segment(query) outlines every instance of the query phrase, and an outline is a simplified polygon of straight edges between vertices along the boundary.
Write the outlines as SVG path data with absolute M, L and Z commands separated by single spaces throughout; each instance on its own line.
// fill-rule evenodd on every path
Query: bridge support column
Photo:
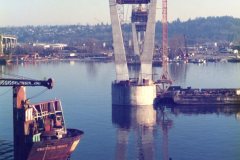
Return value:
M 140 59 L 141 59 L 141 65 L 140 78 L 139 76 L 140 81 L 143 79 L 147 79 L 152 80 L 152 63 L 154 51 L 155 45 L 155 36 L 156 14 L 156 10 L 157 0 L 152 0 L 150 4 L 148 19 L 146 29 L 145 35 L 144 37 L 143 52 Z
M 117 81 L 128 80 L 129 80 L 129 77 L 127 63 L 125 51 L 125 47 L 124 47 L 122 31 L 118 13 L 116 0 L 109 0 L 110 10 L 111 22 L 112 26 L 113 40 L 114 53 L 116 69 L 116 75 Z
M 141 56 L 140 55 L 140 50 L 138 40 L 138 35 L 136 30 L 136 26 L 133 22 L 132 24 L 132 30 L 133 40 L 134 54 Z
M 133 106 L 153 105 L 154 101 L 154 100 L 156 97 L 156 88 L 155 84 L 143 85 L 136 85 L 130 84 L 132 85 L 125 84 L 113 83 L 112 86 L 112 105 Z

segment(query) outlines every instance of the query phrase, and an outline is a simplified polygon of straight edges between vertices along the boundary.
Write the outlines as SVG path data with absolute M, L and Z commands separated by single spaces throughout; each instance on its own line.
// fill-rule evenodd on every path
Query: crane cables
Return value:
M 0 96 L 3 96 L 12 90 L 11 88 L 6 91 L 0 94 Z
M 50 89 L 47 88 L 45 89 L 44 89 L 38 93 L 29 98 L 28 99 L 28 100 L 33 99 L 41 95 Z
M 1 73 L 4 75 L 16 78 L 20 79 L 24 79 L 35 80 L 35 79 L 27 77 L 14 74 L 6 73 Z
M 16 74 L 2 73 L 4 75 L 16 78 L 21 79 L 36 80 L 36 79 L 31 78 L 24 76 L 16 75 Z M 41 95 L 47 91 L 48 90 L 50 89 L 47 88 L 45 89 L 44 89 L 38 93 L 29 98 L 28 99 L 28 100 L 33 99 Z M 1 94 L 0 95 L 1 96 L 2 96 L 8 93 L 11 89 L 10 89 L 6 91 Z

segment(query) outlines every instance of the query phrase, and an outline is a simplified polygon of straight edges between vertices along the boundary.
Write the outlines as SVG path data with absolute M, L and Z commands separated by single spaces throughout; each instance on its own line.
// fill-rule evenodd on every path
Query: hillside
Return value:
M 93 25 L 95 26 L 87 25 L 74 25 L 52 26 L 35 26 L 13 27 L 0 27 L 0 34 L 6 34 L 17 35 L 19 42 L 38 42 L 61 43 L 76 44 L 91 41 L 112 42 L 111 25 L 105 24 Z M 212 41 L 240 41 L 240 19 L 227 16 L 222 17 L 216 17 L 198 18 L 182 22 L 179 19 L 170 23 L 169 24 L 169 39 L 185 35 L 188 39 L 188 43 L 198 43 Z M 157 33 L 156 37 L 157 41 L 161 42 L 161 22 L 157 22 L 156 33 Z M 130 37 L 131 36 L 130 25 L 125 25 L 124 28 L 125 36 Z

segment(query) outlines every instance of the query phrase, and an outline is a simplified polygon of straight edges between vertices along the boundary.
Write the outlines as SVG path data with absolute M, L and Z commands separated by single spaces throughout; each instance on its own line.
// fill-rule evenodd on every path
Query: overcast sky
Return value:
M 0 0 L 0 26 L 13 26 L 34 25 L 77 24 L 94 24 L 102 22 L 106 23 L 110 21 L 108 0 Z M 169 13 L 168 17 L 170 21 L 180 18 L 182 20 L 186 20 L 190 18 L 202 17 L 211 16 L 222 16 L 227 15 L 240 18 L 240 0 L 168 0 Z M 160 20 L 161 14 L 161 0 L 158 0 L 157 20 Z

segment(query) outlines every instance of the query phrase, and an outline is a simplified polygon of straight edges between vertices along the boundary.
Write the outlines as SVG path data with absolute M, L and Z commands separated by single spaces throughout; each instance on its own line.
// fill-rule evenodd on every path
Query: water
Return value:
M 20 75 L 36 79 L 40 79 L 52 77 L 56 82 L 53 90 L 49 90 L 43 94 L 32 99 L 31 102 L 35 102 L 57 98 L 61 99 L 64 110 L 65 120 L 68 128 L 77 128 L 83 130 L 85 133 L 78 147 L 71 157 L 72 160 L 86 159 L 93 160 L 121 160 L 125 159 L 154 160 L 165 160 L 171 157 L 174 160 L 211 160 L 215 159 L 228 160 L 236 160 L 240 159 L 240 154 L 239 150 L 240 146 L 240 107 L 234 109 L 228 106 L 219 108 L 208 108 L 207 106 L 199 108 L 189 107 L 191 108 L 171 108 L 167 106 L 164 108 L 149 106 L 138 108 L 126 108 L 111 106 L 111 83 L 115 78 L 115 68 L 113 63 L 88 63 L 72 61 L 70 62 L 63 62 L 1 66 L 2 77 L 8 77 L 7 74 Z M 226 63 L 210 63 L 205 65 L 187 64 L 173 64 L 169 66 L 169 73 L 172 77 L 176 85 L 180 85 L 185 87 L 190 86 L 204 88 L 229 88 L 236 87 L 240 88 L 240 64 Z M 12 134 L 12 93 L 11 88 L 2 88 L 0 90 L 0 140 L 9 142 L 13 141 Z M 29 87 L 27 90 L 28 97 L 32 97 L 46 88 L 40 87 Z M 162 68 L 154 68 L 154 72 L 160 74 Z M 131 75 L 134 75 L 136 68 L 131 67 Z M 4 159 L 4 154 L 0 151 L 0 159 Z

